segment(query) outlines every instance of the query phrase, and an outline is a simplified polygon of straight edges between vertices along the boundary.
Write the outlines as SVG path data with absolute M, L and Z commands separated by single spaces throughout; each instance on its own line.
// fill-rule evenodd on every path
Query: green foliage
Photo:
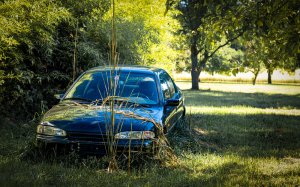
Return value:
M 299 10 L 298 12 L 299 2 L 295 0 L 287 1 L 249 1 L 245 0 L 215 1 L 191 1 L 171 0 L 167 1 L 168 13 L 164 15 L 165 11 L 165 0 L 150 1 L 138 0 L 133 2 L 129 0 L 121 0 L 116 3 L 117 29 L 117 51 L 120 59 L 119 64 L 137 64 L 157 66 L 167 69 L 170 73 L 175 71 L 190 70 L 197 73 L 193 75 L 197 84 L 200 71 L 205 70 L 211 73 L 236 73 L 260 67 L 264 67 L 272 71 L 279 68 L 292 72 L 299 66 Z M 111 17 L 110 2 L 105 0 L 86 0 L 82 1 L 68 0 L 61 1 L 43 0 L 5 0 L 0 2 L 0 102 L 2 115 L 20 114 L 32 117 L 35 112 L 42 112 L 41 108 L 48 108 L 55 102 L 53 94 L 64 90 L 71 82 L 74 51 L 76 52 L 76 76 L 89 68 L 107 64 L 109 57 L 111 34 Z M 264 48 L 247 49 L 248 43 L 253 40 L 258 41 L 259 46 Z M 243 39 L 238 42 L 233 41 L 239 37 Z M 260 55 L 253 55 L 254 50 Z M 77 45 L 75 50 L 75 40 Z
M 79 1 L 69 0 L 63 1 L 41 0 L 8 0 L 0 2 L 0 92 L 1 116 L 17 115 L 18 118 L 31 117 L 36 113 L 41 113 L 57 101 L 53 98 L 54 93 L 64 92 L 67 86 L 71 83 L 73 71 L 72 65 L 74 57 L 76 61 L 76 76 L 88 69 L 96 66 L 108 64 L 111 38 L 111 17 L 110 2 L 105 0 L 91 0 Z M 153 65 L 160 61 L 168 61 L 168 68 L 172 69 L 173 65 L 169 57 L 172 51 L 167 42 L 170 37 L 167 27 L 161 29 L 161 25 L 170 22 L 170 17 L 163 17 L 164 1 L 153 2 L 149 1 L 138 1 L 134 2 L 124 0 L 117 3 L 117 51 L 120 59 L 119 64 L 134 64 Z
M 288 1 L 238 1 L 234 0 L 230 1 L 199 1 L 193 0 L 189 1 L 175 0 L 167 0 L 167 9 L 175 9 L 179 11 L 179 14 L 174 14 L 174 16 L 180 23 L 181 27 L 178 31 L 177 35 L 184 35 L 186 45 L 184 46 L 186 50 L 190 50 L 190 60 L 192 75 L 192 89 L 198 89 L 198 77 L 203 69 L 213 72 L 213 71 L 228 72 L 231 66 L 233 69 L 232 73 L 237 73 L 239 70 L 244 69 L 242 62 L 236 64 L 227 62 L 226 52 L 220 52 L 220 49 L 231 43 L 238 38 L 243 38 L 244 41 L 250 42 L 256 38 L 260 41 L 264 48 L 259 50 L 259 60 L 252 61 L 252 66 L 259 67 L 262 62 L 271 74 L 275 68 L 281 68 L 290 71 L 294 71 L 299 65 L 299 15 L 299 1 L 294 0 Z M 186 61 L 186 55 L 185 58 L 179 58 Z M 245 65 L 249 68 L 248 62 Z
M 216 54 L 209 59 L 206 65 L 206 66 L 205 70 L 210 73 L 212 74 L 216 73 L 229 75 L 230 73 L 234 74 L 234 70 L 242 64 L 244 60 L 244 52 L 241 50 L 236 50 L 229 46 L 225 46 L 217 52 L 216 53 Z M 240 67 L 240 73 L 242 69 Z
M 159 67 L 164 68 L 170 72 L 175 68 L 174 60 L 178 53 L 172 47 L 172 43 L 177 36 L 172 35 L 172 33 L 178 25 L 177 21 L 170 17 L 164 15 L 165 9 L 165 1 L 161 0 L 153 1 L 137 0 L 133 2 L 129 0 L 122 0 L 116 4 L 116 10 L 119 21 L 123 22 L 123 25 L 117 27 L 119 37 L 118 38 L 118 42 L 125 41 L 126 46 L 131 50 L 125 54 L 129 54 L 133 52 L 139 57 L 136 63 L 144 65 L 158 66 Z M 125 49 L 125 46 L 120 46 L 119 49 Z M 138 50 L 132 50 L 130 46 L 135 48 Z M 131 40 L 135 37 L 135 41 Z
M 257 67 L 261 66 L 260 64 L 264 65 L 268 72 L 268 82 L 271 83 L 271 75 L 276 68 L 284 69 L 289 72 L 295 71 L 295 69 L 300 66 L 297 63 L 299 43 L 294 41 L 299 41 L 299 34 L 297 34 L 300 21 L 299 18 L 299 12 L 297 13 L 298 9 L 294 7 L 299 6 L 299 2 L 295 1 L 278 1 L 270 2 L 266 1 L 264 2 L 257 2 L 255 11 L 256 17 L 253 18 L 253 29 L 248 31 L 252 34 L 250 39 L 247 35 L 243 38 L 249 42 L 253 41 L 258 41 L 253 45 L 252 49 L 256 48 L 255 49 L 256 57 L 254 57 L 257 64 L 253 65 Z
M 1 27 L 0 32 L 1 33 L 0 46 L 1 55 L 0 57 L 1 79 L 2 85 L 0 91 L 1 96 L 0 100 L 1 106 L 1 111 L 5 114 L 9 114 L 13 113 L 17 114 L 17 118 L 26 116 L 28 112 L 35 112 L 35 108 L 39 108 L 47 104 L 44 97 L 48 97 L 54 91 L 49 89 L 48 85 L 56 81 L 63 81 L 67 79 L 66 76 L 57 71 L 50 71 L 56 65 L 52 59 L 55 47 L 57 46 L 56 29 L 60 23 L 67 21 L 70 17 L 69 12 L 52 1 L 45 0 L 41 1 L 30 0 L 16 0 L 12 1 L 5 1 L 0 4 L 0 23 Z
M 248 6 L 248 3 L 243 4 L 238 1 L 198 1 L 194 0 L 190 1 L 174 0 L 169 0 L 167 3 L 167 8 L 171 9 L 175 9 L 179 11 L 179 14 L 172 14 L 180 23 L 181 27 L 178 31 L 178 34 L 186 36 L 185 37 L 186 46 L 190 49 L 192 84 L 192 89 L 199 89 L 198 81 L 201 71 L 205 69 L 209 60 L 222 48 L 229 44 L 242 35 L 249 26 L 247 20 L 251 11 Z M 221 60 L 222 58 L 215 57 L 211 62 L 210 71 L 216 71 L 225 60 Z M 228 72 L 228 67 L 223 69 Z

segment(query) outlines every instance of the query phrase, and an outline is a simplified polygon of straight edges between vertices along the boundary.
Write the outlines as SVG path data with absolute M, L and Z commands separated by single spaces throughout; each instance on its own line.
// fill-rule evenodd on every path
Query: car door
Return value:
M 169 106 L 166 104 L 168 100 L 174 97 L 175 91 L 174 86 L 170 85 L 172 86 L 170 87 L 169 79 L 169 75 L 165 72 L 163 71 L 159 74 L 160 84 L 163 93 L 164 115 L 164 127 L 165 133 L 167 133 L 169 129 L 173 127 L 176 122 L 176 113 L 177 107 L 175 106 Z
M 179 101 L 178 104 L 179 105 L 176 105 L 174 110 L 173 113 L 174 116 L 172 117 L 174 122 L 173 121 L 173 125 L 174 125 L 181 119 L 184 114 L 185 110 L 184 108 L 184 104 L 183 95 L 181 91 L 176 85 L 170 76 L 167 73 L 167 82 L 170 89 L 171 98 L 169 100 Z

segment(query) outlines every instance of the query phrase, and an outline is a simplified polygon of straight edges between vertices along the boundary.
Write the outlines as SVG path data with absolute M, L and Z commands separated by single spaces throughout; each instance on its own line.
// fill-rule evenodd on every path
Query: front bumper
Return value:
M 38 145 L 45 147 L 54 147 L 65 152 L 72 152 L 74 151 L 80 154 L 87 155 L 106 155 L 110 147 L 117 151 L 117 153 L 131 152 L 148 153 L 154 153 L 156 145 L 156 140 L 133 140 L 123 139 L 115 140 L 113 143 L 109 144 L 108 141 L 97 141 L 75 140 L 71 140 L 67 137 L 58 137 L 45 135 L 37 134 L 36 139 Z

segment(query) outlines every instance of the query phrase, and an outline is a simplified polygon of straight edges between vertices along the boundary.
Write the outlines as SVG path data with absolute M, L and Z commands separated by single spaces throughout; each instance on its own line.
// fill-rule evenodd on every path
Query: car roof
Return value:
M 141 66 L 137 65 L 120 65 L 115 68 L 117 71 L 130 72 L 148 73 L 149 73 L 153 74 L 154 72 L 163 71 L 164 71 L 163 69 L 154 67 Z M 86 73 L 90 72 L 101 71 L 108 71 L 113 69 L 113 66 L 99 66 L 94 68 L 93 68 L 86 71 Z

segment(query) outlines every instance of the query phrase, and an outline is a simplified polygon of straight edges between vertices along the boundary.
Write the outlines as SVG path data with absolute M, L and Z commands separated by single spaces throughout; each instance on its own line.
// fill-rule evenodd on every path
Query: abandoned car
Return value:
M 60 95 L 60 102 L 56 105 L 46 112 L 37 128 L 36 140 L 39 145 L 62 147 L 64 150 L 73 151 L 77 151 L 83 154 L 107 154 L 108 146 L 114 146 L 118 152 L 126 151 L 130 152 L 142 150 L 148 152 L 153 150 L 157 143 L 159 133 L 168 133 L 180 120 L 184 118 L 185 112 L 184 100 L 182 92 L 176 85 L 166 71 L 162 69 L 138 66 L 114 67 L 97 67 L 84 72 L 71 86 L 65 93 Z

